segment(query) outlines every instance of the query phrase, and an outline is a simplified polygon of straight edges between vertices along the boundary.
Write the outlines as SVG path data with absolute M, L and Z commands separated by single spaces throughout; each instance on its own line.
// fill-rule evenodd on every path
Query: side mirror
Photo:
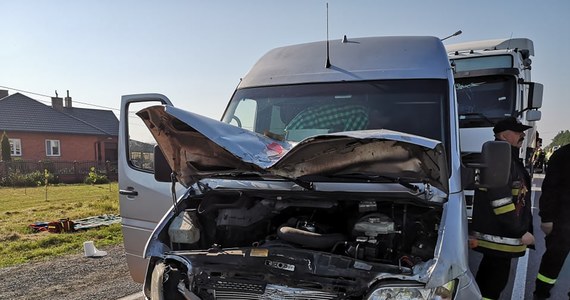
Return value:
M 530 110 L 526 112 L 526 120 L 529 121 L 539 121 L 541 118 L 541 111 L 535 110 Z
M 476 187 L 489 188 L 493 188 L 507 185 L 510 174 L 511 160 L 511 146 L 507 142 L 501 141 L 488 141 L 482 145 L 481 161 L 467 164 L 467 167 L 474 170 L 471 172 L 467 172 L 467 174 L 472 174 L 472 181 Z
M 530 81 L 529 86 L 528 102 L 527 107 L 529 109 L 536 109 L 541 108 L 542 104 L 543 96 L 543 84 L 539 83 L 531 82 Z
M 154 177 L 156 181 L 163 182 L 171 182 L 171 176 L 172 170 L 168 164 L 166 159 L 163 153 L 159 147 L 155 144 L 153 153 L 154 159 Z

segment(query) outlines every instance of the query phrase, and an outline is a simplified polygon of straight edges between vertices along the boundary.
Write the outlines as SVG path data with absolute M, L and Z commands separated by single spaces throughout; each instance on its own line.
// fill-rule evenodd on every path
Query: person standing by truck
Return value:
M 544 173 L 545 165 L 545 160 L 546 154 L 543 148 L 539 147 L 533 155 L 532 159 L 533 169 L 535 173 Z
M 473 240 L 472 246 L 474 250 L 483 254 L 476 276 L 476 281 L 480 289 L 483 299 L 499 299 L 501 293 L 508 282 L 512 258 L 525 255 L 527 246 L 534 244 L 534 237 L 532 233 L 532 218 L 530 197 L 531 185 L 531 178 L 519 157 L 519 150 L 524 140 L 525 135 L 524 131 L 532 127 L 522 124 L 512 117 L 508 117 L 497 122 L 494 127 L 495 140 L 508 142 L 511 146 L 512 154 L 509 179 L 507 185 L 496 188 L 480 188 L 475 191 L 475 201 L 470 234 Z
M 539 215 L 541 219 L 541 228 L 545 234 L 545 238 L 546 250 L 542 257 L 536 280 L 536 284 L 534 294 L 535 299 L 546 299 L 550 297 L 550 291 L 555 284 L 565 260 L 570 250 L 570 218 L 567 217 L 570 215 L 570 143 L 554 152 L 550 158 L 542 186 L 542 193 L 539 202 Z

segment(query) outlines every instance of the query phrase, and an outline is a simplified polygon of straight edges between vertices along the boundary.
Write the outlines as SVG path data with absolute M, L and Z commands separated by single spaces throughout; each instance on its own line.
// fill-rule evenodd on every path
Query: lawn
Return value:
M 69 233 L 34 232 L 28 225 L 38 222 L 48 222 L 66 218 L 73 220 L 108 214 L 119 215 L 118 186 L 116 182 L 111 184 L 91 185 L 80 184 L 72 185 L 57 185 L 45 187 L 25 188 L 0 187 L 0 267 L 5 267 L 31 261 L 49 259 L 54 257 L 83 252 L 83 242 L 92 240 L 98 249 L 108 245 L 116 245 L 123 242 L 120 224 L 115 224 Z

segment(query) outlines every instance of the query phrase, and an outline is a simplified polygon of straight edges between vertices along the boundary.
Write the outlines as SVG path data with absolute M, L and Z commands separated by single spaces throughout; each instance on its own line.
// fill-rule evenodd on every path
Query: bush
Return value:
M 3 178 L 0 183 L 0 184 L 5 186 L 24 187 L 30 187 L 41 186 L 45 184 L 45 180 L 47 177 L 49 183 L 56 183 L 57 179 L 54 175 L 48 172 L 46 173 L 38 171 L 34 171 L 29 173 L 22 173 L 18 168 L 12 172 L 8 172 L 8 176 Z
M 7 136 L 5 131 L 4 131 L 0 139 L 1 149 L 0 161 L 10 161 L 11 159 L 11 147 L 10 145 L 8 136 Z
M 84 183 L 89 184 L 102 184 L 109 183 L 109 179 L 104 175 L 98 174 L 95 168 L 96 167 L 91 167 L 88 176 L 85 178 Z

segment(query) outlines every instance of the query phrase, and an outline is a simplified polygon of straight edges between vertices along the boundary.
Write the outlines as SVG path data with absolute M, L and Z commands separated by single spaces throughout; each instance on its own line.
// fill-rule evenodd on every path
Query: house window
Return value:
M 19 139 L 9 139 L 10 149 L 11 156 L 20 156 L 22 155 L 21 144 L 21 140 Z
M 60 156 L 60 141 L 58 140 L 46 140 L 46 155 L 49 156 Z

